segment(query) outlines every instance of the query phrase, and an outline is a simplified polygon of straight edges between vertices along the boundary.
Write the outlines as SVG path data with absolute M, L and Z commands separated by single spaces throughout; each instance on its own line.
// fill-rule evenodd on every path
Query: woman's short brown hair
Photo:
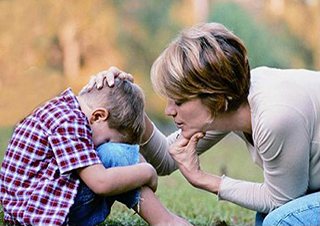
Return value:
M 202 101 L 210 110 L 213 116 L 220 113 L 236 110 L 247 98 L 250 86 L 250 68 L 246 49 L 242 41 L 235 35 L 221 24 L 215 23 L 202 23 L 182 32 L 163 52 L 154 63 L 151 70 L 151 79 L 155 90 L 161 94 L 171 99 L 178 101 L 185 101 L 194 98 L 199 97 Z

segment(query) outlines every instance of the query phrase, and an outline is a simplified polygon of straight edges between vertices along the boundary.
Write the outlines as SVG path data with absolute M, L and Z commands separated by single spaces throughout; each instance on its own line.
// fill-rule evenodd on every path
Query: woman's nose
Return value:
M 176 111 L 174 107 L 173 101 L 169 100 L 168 99 L 167 104 L 165 110 L 165 114 L 168 116 L 174 116 L 176 115 Z

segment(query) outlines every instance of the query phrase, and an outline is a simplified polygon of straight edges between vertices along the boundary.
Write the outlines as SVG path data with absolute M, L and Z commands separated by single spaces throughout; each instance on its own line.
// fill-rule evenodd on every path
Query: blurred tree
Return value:
M 171 20 L 170 15 L 170 10 L 173 5 L 173 1 L 168 0 L 160 1 L 136 0 L 124 1 L 120 5 L 118 0 L 115 0 L 120 16 L 116 24 L 116 25 L 119 30 L 118 43 L 122 53 L 126 59 L 125 68 L 134 72 L 139 64 L 139 70 L 147 77 L 148 77 L 152 63 L 161 51 L 166 45 L 177 33 L 181 26 L 174 21 Z
M 0 125 L 10 125 L 28 113 L 41 102 L 57 94 L 67 86 L 72 86 L 77 92 L 88 80 L 89 75 L 113 65 L 122 66 L 122 58 L 116 46 L 117 29 L 114 25 L 116 19 L 115 10 L 110 2 L 101 0 L 89 1 L 71 1 L 55 0 L 38 1 L 32 0 L 28 1 L 15 0 L 11 1 L 0 1 L 0 31 L 0 67 L 1 71 L 0 76 Z M 66 80 L 62 73 L 75 76 L 71 79 Z
M 136 82 L 142 85 L 148 99 L 156 100 L 162 106 L 166 104 L 153 91 L 150 84 L 149 75 L 151 64 L 166 45 L 177 33 L 182 26 L 174 22 L 176 13 L 172 11 L 176 5 L 184 4 L 183 1 L 140 1 L 136 0 L 128 1 L 113 1 L 96 0 L 92 1 L 60 0 L 31 1 L 15 0 L 11 1 L 0 1 L 0 28 L 2 32 L 0 36 L 0 67 L 2 72 L 0 76 L 0 125 L 11 124 L 15 122 L 31 111 L 38 104 L 62 91 L 67 86 L 72 86 L 76 92 L 88 81 L 89 75 L 114 65 L 135 74 Z M 151 106 L 154 111 L 163 117 L 163 107 Z
M 291 33 L 300 38 L 300 42 L 301 40 L 307 46 L 315 47 L 314 30 L 316 21 L 315 4 L 317 0 L 294 0 L 296 1 L 288 0 L 266 0 L 266 15 L 269 19 L 269 23 L 273 23 L 274 27 L 280 24 L 286 23 L 288 29 Z
M 311 65 L 312 55 L 304 42 L 287 34 L 287 38 L 280 33 L 291 30 L 281 23 L 281 27 L 276 31 L 282 35 L 272 33 L 268 26 L 264 25 L 244 9 L 235 4 L 228 2 L 215 0 L 164 0 L 160 1 L 140 0 L 114 0 L 110 1 L 100 0 L 51 0 L 35 1 L 12 0 L 10 1 L 0 1 L 0 70 L 0 125 L 11 125 L 28 113 L 38 104 L 62 91 L 67 86 L 71 86 L 76 93 L 88 80 L 89 75 L 94 74 L 113 65 L 134 74 L 136 82 L 144 89 L 147 99 L 147 110 L 155 118 L 163 119 L 165 103 L 152 89 L 149 78 L 150 68 L 153 62 L 172 39 L 176 37 L 180 30 L 206 18 L 207 12 L 211 9 L 209 20 L 221 22 L 231 29 L 244 40 L 247 45 L 252 66 L 265 65 L 283 67 Z M 212 9 L 207 6 L 216 1 Z
M 114 8 L 106 1 L 101 0 L 91 1 L 76 1 L 72 0 L 68 1 L 58 0 L 34 1 L 0 1 L 0 8 L 3 13 L 0 16 L 0 27 L 3 32 L 0 36 L 1 54 L 6 57 L 1 57 L 0 62 L 8 68 L 14 68 L 15 72 L 20 72 L 34 66 L 45 70 L 49 69 L 60 73 L 63 66 L 62 58 L 64 53 L 63 48 L 72 48 L 77 56 L 74 64 L 79 64 L 79 55 L 81 55 L 81 62 L 83 67 L 85 63 L 87 68 L 93 66 L 97 70 L 96 66 L 105 67 L 106 64 L 115 64 L 121 62 L 119 55 L 115 48 L 117 32 L 117 28 L 114 27 L 115 21 Z M 113 54 L 106 54 L 111 51 Z M 69 42 L 67 46 L 64 42 Z M 15 65 L 11 64 L 14 60 Z M 52 54 L 56 56 L 49 56 Z M 72 66 L 76 68 L 79 66 Z
M 209 17 L 210 21 L 220 22 L 230 29 L 238 36 L 242 39 L 247 47 L 251 66 L 253 68 L 261 65 L 282 68 L 291 68 L 303 67 L 312 68 L 313 66 L 312 50 L 309 48 L 298 38 L 285 32 L 288 31 L 285 24 L 281 25 L 281 31 L 274 32 L 262 21 L 258 22 L 257 18 L 253 18 L 248 11 L 237 4 L 233 2 L 228 2 L 226 3 L 217 3 L 213 5 L 211 13 Z
M 282 31 L 284 23 L 286 26 L 286 32 L 291 34 L 296 37 L 296 41 L 299 42 L 298 47 L 304 47 L 302 50 L 308 49 L 308 51 L 311 56 L 305 58 L 310 62 L 306 64 L 308 68 L 315 69 L 319 64 L 317 60 L 317 48 L 319 28 L 317 26 L 317 13 L 319 10 L 317 6 L 318 0 L 297 0 L 293 1 L 287 0 L 267 0 L 265 6 L 265 16 L 270 24 L 274 27 L 278 28 L 278 31 Z
M 125 58 L 124 70 L 134 74 L 137 83 L 141 85 L 147 96 L 147 110 L 152 117 L 162 120 L 164 116 L 163 111 L 165 103 L 164 100 L 159 98 L 152 88 L 149 77 L 151 66 L 155 60 L 172 38 L 176 36 L 182 25 L 177 23 L 171 16 L 171 11 L 175 5 L 181 3 L 180 1 L 174 1 L 168 0 L 158 1 L 140 0 L 122 1 L 114 0 L 114 5 L 116 6 L 120 16 L 117 21 L 116 25 L 119 30 L 118 45 L 123 57 Z
M 62 48 L 63 52 L 63 67 L 64 75 L 70 79 L 73 79 L 79 75 L 80 67 L 80 45 L 78 40 L 76 36 L 77 36 L 77 28 L 75 23 L 69 22 L 62 27 L 62 28 L 59 34 L 58 35 L 60 44 Z
M 202 22 L 207 22 L 209 13 L 209 1 L 207 0 L 193 0 L 194 4 L 195 18 L 195 20 L 197 23 Z

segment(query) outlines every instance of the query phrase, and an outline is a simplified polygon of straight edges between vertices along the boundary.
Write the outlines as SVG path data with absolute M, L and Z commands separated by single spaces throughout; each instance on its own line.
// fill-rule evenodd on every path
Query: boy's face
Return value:
M 109 142 L 113 142 L 117 143 L 121 142 L 122 135 L 116 130 L 109 128 L 108 123 L 108 111 L 104 109 L 96 109 L 92 114 L 90 120 L 90 126 L 93 132 L 92 137 L 95 146 L 97 146 L 103 143 Z

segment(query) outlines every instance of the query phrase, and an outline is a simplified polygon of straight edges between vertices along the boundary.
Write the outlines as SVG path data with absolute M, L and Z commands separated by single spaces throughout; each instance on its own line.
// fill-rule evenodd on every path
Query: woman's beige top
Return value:
M 304 194 L 320 190 L 320 72 L 304 70 L 284 70 L 261 67 L 251 71 L 251 87 L 248 99 L 251 110 L 251 115 L 254 147 L 249 143 L 241 131 L 233 131 L 244 140 L 251 156 L 252 160 L 262 168 L 264 173 L 264 183 L 256 183 L 233 179 L 223 176 L 218 195 L 220 200 L 227 200 L 253 210 L 266 213 L 283 204 Z M 176 168 L 174 162 L 167 152 L 168 146 L 175 141 L 178 131 L 166 137 L 156 127 L 148 143 L 141 148 L 141 152 L 145 157 L 156 169 L 159 175 L 171 174 Z M 197 149 L 200 155 L 228 134 L 224 132 L 209 131 L 199 143 Z

